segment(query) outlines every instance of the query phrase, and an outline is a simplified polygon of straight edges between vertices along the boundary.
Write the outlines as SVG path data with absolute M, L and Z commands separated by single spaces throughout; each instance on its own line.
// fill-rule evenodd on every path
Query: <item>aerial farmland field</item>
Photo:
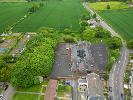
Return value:
M 28 7 L 29 9 L 30 4 L 24 3 L 0 3 L 0 9 L 3 9 L 1 10 L 0 11 L 0 32 L 3 32 L 8 25 L 12 25 L 14 23 L 26 14 Z
M 118 32 L 123 38 L 127 40 L 132 39 L 133 39 L 133 9 L 126 9 L 124 10 L 116 10 L 104 11 L 100 11 L 99 13 L 102 18 L 108 23 L 110 24 L 110 26 L 114 28 L 116 32 Z
M 81 17 L 83 14 L 87 14 L 87 12 L 83 7 L 80 1 L 81 0 L 48 0 L 44 2 L 44 6 L 37 11 L 36 13 L 32 14 L 20 23 L 19 23 L 14 27 L 13 31 L 16 32 L 32 32 L 37 30 L 38 28 L 43 27 L 51 27 L 59 29 L 70 28 L 74 30 L 78 30 L 80 26 L 79 25 L 79 21 Z M 4 3 L 4 6 L 3 3 L 0 3 L 0 9 L 4 9 L 0 11 L 0 32 L 3 32 L 6 26 L 8 25 L 12 25 L 16 21 L 25 15 L 28 8 L 33 4 L 32 3 L 27 3 L 29 2 L 25 3 Z M 8 5 L 8 9 L 7 7 Z

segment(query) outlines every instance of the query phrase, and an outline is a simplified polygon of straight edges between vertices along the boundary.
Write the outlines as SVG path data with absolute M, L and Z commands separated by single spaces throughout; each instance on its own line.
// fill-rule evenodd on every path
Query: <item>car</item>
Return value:
M 112 87 L 109 86 L 109 91 L 112 92 Z
M 121 98 L 124 99 L 125 98 L 123 93 L 121 93 Z
M 0 100 L 4 99 L 3 98 L 3 94 L 0 94 Z

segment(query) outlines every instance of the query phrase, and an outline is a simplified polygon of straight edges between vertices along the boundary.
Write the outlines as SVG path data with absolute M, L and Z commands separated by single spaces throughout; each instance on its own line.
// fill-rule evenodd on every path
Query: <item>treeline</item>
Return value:
M 31 7 L 28 9 L 28 13 L 35 13 L 39 8 L 44 6 L 45 5 L 41 2 L 39 3 L 33 3 Z

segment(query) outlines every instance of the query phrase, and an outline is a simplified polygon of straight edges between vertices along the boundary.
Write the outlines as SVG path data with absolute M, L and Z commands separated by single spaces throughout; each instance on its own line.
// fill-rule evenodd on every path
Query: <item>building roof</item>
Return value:
M 71 45 L 71 55 L 72 67 L 72 71 L 76 71 L 76 70 L 80 72 L 85 71 L 85 72 L 90 71 L 94 72 L 95 71 L 101 71 L 102 69 L 102 72 L 105 68 L 108 62 L 108 61 L 107 57 L 108 59 L 107 47 L 103 44 L 91 44 L 85 41 L 81 41 L 76 44 Z
M 94 73 L 91 73 L 87 75 L 86 78 L 88 82 L 88 87 L 86 92 L 86 96 L 92 97 L 96 97 L 103 96 L 103 90 L 102 83 L 100 79 L 100 76 Z
M 57 84 L 57 80 L 53 80 L 51 78 L 48 84 L 47 90 L 46 91 L 45 100 L 56 100 L 54 99 L 56 96 L 56 90 Z

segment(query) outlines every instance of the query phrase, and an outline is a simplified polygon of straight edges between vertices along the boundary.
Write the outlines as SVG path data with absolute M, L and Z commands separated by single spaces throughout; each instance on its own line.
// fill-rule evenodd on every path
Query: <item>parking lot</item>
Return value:
M 53 66 L 53 69 L 51 75 L 49 76 L 53 78 L 60 77 L 68 77 L 72 75 L 72 71 L 71 73 L 70 69 L 68 55 L 68 53 L 67 48 L 66 50 L 68 44 L 62 43 L 60 44 L 59 44 L 57 48 L 55 54 L 56 52 L 55 62 Z

